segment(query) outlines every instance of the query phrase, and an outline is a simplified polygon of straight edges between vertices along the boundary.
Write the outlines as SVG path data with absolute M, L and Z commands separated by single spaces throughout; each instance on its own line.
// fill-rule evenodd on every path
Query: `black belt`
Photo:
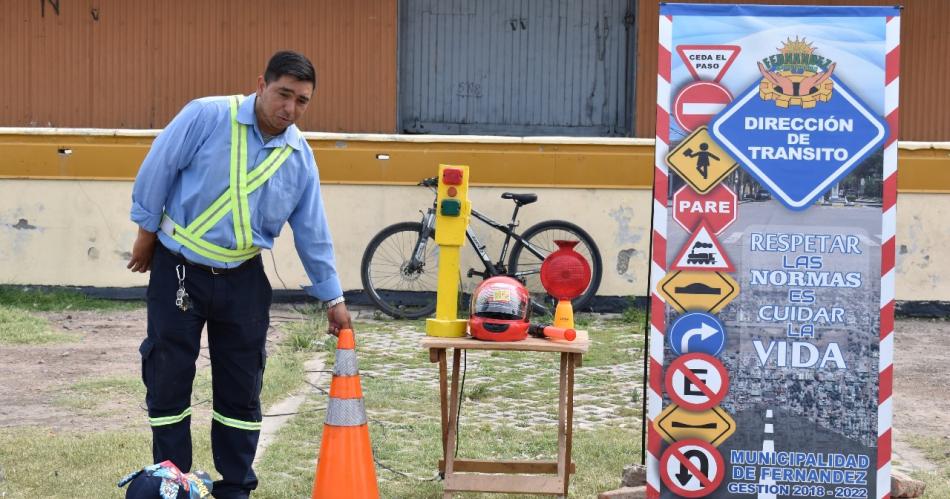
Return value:
M 255 263 L 262 263 L 261 255 L 258 254 L 253 257 L 242 262 L 237 266 L 232 268 L 222 267 L 216 267 L 190 261 L 182 255 L 169 249 L 158 241 L 157 245 L 160 249 L 165 251 L 171 257 L 190 267 L 195 268 L 214 275 L 224 275 L 244 270 L 250 267 Z

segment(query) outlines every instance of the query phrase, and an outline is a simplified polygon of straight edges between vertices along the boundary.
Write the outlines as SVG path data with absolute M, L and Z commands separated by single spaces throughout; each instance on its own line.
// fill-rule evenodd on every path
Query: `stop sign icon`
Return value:
M 686 85 L 680 93 L 676 96 L 673 107 L 675 120 L 682 128 L 688 132 L 692 131 L 698 127 L 706 124 L 733 100 L 731 95 L 726 88 L 717 83 L 706 81 L 698 81 Z
M 690 234 L 704 221 L 708 224 L 711 231 L 718 235 L 732 223 L 736 220 L 737 196 L 731 189 L 721 182 L 720 184 L 704 195 L 699 194 L 687 185 L 675 192 L 673 198 L 673 219 Z

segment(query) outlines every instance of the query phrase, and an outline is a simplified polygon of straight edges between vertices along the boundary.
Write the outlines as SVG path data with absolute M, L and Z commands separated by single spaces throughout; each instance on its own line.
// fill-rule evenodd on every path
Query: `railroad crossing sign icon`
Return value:
M 702 223 L 686 242 L 676 257 L 672 261 L 671 270 L 705 270 L 733 272 L 735 269 L 724 249 L 707 224 Z
M 714 356 L 718 355 L 724 347 L 726 338 L 723 324 L 713 315 L 702 312 L 692 312 L 680 316 L 673 323 L 666 335 L 671 348 L 676 355 L 699 352 Z
M 658 291 L 665 301 L 679 312 L 698 311 L 717 313 L 735 298 L 739 292 L 739 284 L 728 275 L 721 272 L 683 271 L 674 271 L 666 275 L 658 284 Z
M 699 226 L 700 222 L 706 222 L 713 233 L 718 235 L 736 220 L 738 200 L 736 193 L 722 182 L 704 195 L 699 194 L 688 186 L 683 186 L 674 193 L 672 211 L 674 220 L 688 232 L 692 232 Z
M 741 47 L 736 45 L 677 45 L 676 50 L 694 79 L 699 80 L 710 80 L 719 82 L 741 51 Z
M 732 172 L 738 165 L 734 159 L 713 140 L 705 126 L 700 126 L 667 155 L 666 160 L 667 165 L 672 169 L 700 194 L 704 194 L 708 192 Z
M 771 93 L 764 92 L 760 95 L 764 82 L 756 82 L 744 92 L 716 118 L 711 127 L 713 138 L 742 163 L 743 167 L 785 205 L 792 210 L 803 210 L 876 151 L 887 135 L 887 124 L 872 112 L 846 87 L 831 75 L 834 95 L 816 105 L 790 105 L 782 108 L 772 100 L 764 98 Z
M 709 444 L 700 440 L 685 440 L 670 445 L 661 457 L 660 464 L 661 478 L 666 486 L 679 497 L 690 498 L 698 498 L 707 496 L 715 490 L 721 483 L 725 475 L 725 468 L 723 458 L 715 448 Z
M 731 94 L 720 84 L 707 81 L 697 81 L 686 85 L 674 99 L 673 112 L 674 120 L 687 132 L 691 132 L 700 126 L 707 125 L 715 115 L 722 111 L 733 99 Z
M 723 364 L 714 357 L 701 353 L 689 353 L 679 357 L 672 362 L 665 372 L 665 389 L 671 400 L 685 409 L 695 411 L 705 411 L 719 404 L 728 392 L 729 384 L 728 374 Z
M 735 420 L 724 410 L 718 406 L 702 412 L 689 411 L 675 404 L 669 404 L 654 421 L 654 428 L 669 443 L 690 439 L 698 439 L 709 443 L 714 446 L 718 446 L 732 435 L 736 430 Z

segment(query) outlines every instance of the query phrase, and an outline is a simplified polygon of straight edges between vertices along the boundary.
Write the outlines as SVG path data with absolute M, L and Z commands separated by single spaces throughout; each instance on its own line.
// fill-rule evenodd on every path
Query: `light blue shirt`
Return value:
M 131 220 L 149 232 L 158 232 L 164 212 L 180 226 L 187 226 L 229 188 L 231 130 L 228 97 L 208 97 L 189 102 L 156 138 L 135 179 L 132 196 Z M 253 170 L 276 148 L 288 145 L 294 150 L 276 173 L 264 185 L 248 195 L 254 246 L 271 249 L 285 222 L 289 222 L 294 234 L 296 248 L 308 276 L 313 284 L 307 292 L 324 302 L 343 295 L 335 265 L 334 252 L 321 195 L 317 166 L 311 149 L 294 124 L 264 145 L 254 110 L 256 96 L 252 94 L 240 104 L 236 120 L 248 126 L 247 148 L 249 172 Z M 230 212 L 203 236 L 205 241 L 227 248 L 237 248 L 232 219 Z M 160 231 L 158 240 L 168 248 L 183 255 L 191 261 L 217 267 L 235 267 L 241 262 L 218 262 L 195 253 Z

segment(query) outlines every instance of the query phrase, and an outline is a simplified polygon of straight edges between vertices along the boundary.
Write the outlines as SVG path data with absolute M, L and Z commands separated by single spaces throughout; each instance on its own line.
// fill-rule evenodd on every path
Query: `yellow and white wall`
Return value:
M 499 221 L 507 221 L 513 204 L 499 198 L 503 191 L 538 193 L 539 201 L 520 210 L 521 229 L 544 219 L 565 219 L 584 227 L 600 246 L 605 272 L 599 294 L 607 296 L 646 296 L 649 257 L 653 144 L 646 139 L 591 139 L 331 134 L 307 134 L 317 158 L 343 286 L 347 290 L 360 290 L 359 265 L 363 250 L 375 233 L 393 222 L 418 220 L 433 198 L 431 191 L 414 185 L 424 177 L 435 175 L 438 163 L 466 164 L 471 167 L 473 207 Z M 136 228 L 128 219 L 132 179 L 156 132 L 65 129 L 0 129 L 0 283 L 110 287 L 145 286 L 148 277 L 125 270 Z M 950 301 L 950 258 L 950 231 L 944 230 L 950 217 L 950 144 L 901 143 L 900 154 L 897 249 L 897 299 L 908 301 Z M 268 254 L 264 259 L 276 288 L 297 289 L 308 282 L 293 248 L 291 231 L 286 227 L 273 252 L 277 273 Z M 472 223 L 495 258 L 501 239 L 477 220 Z M 476 263 L 470 251 L 463 261 L 463 271 Z

